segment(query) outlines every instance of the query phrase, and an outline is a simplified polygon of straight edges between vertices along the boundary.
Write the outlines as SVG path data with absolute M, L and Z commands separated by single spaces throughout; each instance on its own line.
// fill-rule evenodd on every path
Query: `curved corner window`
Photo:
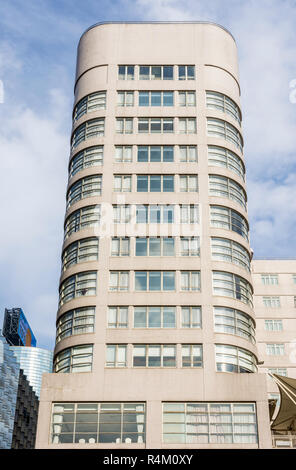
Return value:
M 76 173 L 86 168 L 94 166 L 98 166 L 103 164 L 103 146 L 93 146 L 95 147 L 90 147 L 80 152 L 73 157 L 70 163 L 69 172 L 69 178 L 73 177 Z
M 223 238 L 217 238 L 211 237 L 211 244 L 212 258 L 215 260 L 224 261 L 239 265 L 240 266 L 250 272 L 250 256 L 247 250 L 243 246 L 232 240 L 227 239 Z
M 206 104 L 208 108 L 217 109 L 221 111 L 230 115 L 234 119 L 241 125 L 241 113 L 239 108 L 237 104 L 230 98 L 222 93 L 210 91 L 206 91 Z
M 69 268 L 71 266 L 83 262 L 94 261 L 98 259 L 99 241 L 95 236 L 90 238 L 86 238 L 73 243 L 68 246 L 64 251 L 62 257 L 62 272 Z
M 243 163 L 240 157 L 239 157 L 234 153 L 227 149 L 222 147 L 212 146 L 208 146 L 208 162 L 209 166 L 217 166 L 226 168 L 240 176 L 245 181 L 245 168 Z
M 217 175 L 209 175 L 209 194 L 212 196 L 224 197 L 233 200 L 239 204 L 246 209 L 247 202 L 247 198 L 245 190 L 237 183 L 233 180 L 229 178 L 223 176 Z
M 220 306 L 215 306 L 214 310 L 215 332 L 219 333 L 223 333 L 235 335 L 239 336 L 255 344 L 255 324 L 252 318 L 248 315 L 238 310 L 232 308 Z
M 241 277 L 232 273 L 220 271 L 213 271 L 213 294 L 219 296 L 224 296 L 239 300 L 244 303 L 252 307 L 253 306 L 252 297 L 253 292 L 251 286 L 248 281 Z
M 100 119 L 95 119 L 87 121 L 78 127 L 76 129 L 73 134 L 71 144 L 71 148 L 73 149 L 79 145 L 82 142 L 86 140 L 104 135 L 105 118 L 98 118 Z
M 95 311 L 95 307 L 85 307 L 77 309 L 71 310 L 61 316 L 57 321 L 56 338 L 57 343 L 62 340 L 70 336 L 80 334 L 89 333 L 93 333 L 94 331 Z
M 226 207 L 220 206 L 210 206 L 210 219 L 212 227 L 220 228 L 233 231 L 237 233 L 247 240 L 248 240 L 248 232 L 249 234 L 248 224 L 245 218 L 236 211 L 232 209 Z
M 68 192 L 67 197 L 67 209 L 74 203 L 80 200 L 88 197 L 99 196 L 101 195 L 102 187 L 102 174 L 98 175 L 93 175 L 83 178 L 79 180 L 71 186 Z
M 56 355 L 54 362 L 54 373 L 67 373 L 88 372 L 92 372 L 93 352 L 93 344 L 85 344 L 65 349 Z
M 253 373 L 257 372 L 257 361 L 255 356 L 249 351 L 245 349 L 234 346 L 227 345 L 221 344 L 215 344 L 216 360 L 216 368 L 218 372 L 248 373 Z
M 67 302 L 73 299 L 83 296 L 91 296 L 96 295 L 97 275 L 97 271 L 89 271 L 76 274 L 65 279 L 61 284 L 59 294 L 59 306 L 61 306 Z
M 73 116 L 73 118 L 74 122 L 78 120 L 80 118 L 85 114 L 95 111 L 99 109 L 105 109 L 106 107 L 106 91 L 102 91 L 100 92 L 96 92 L 88 95 L 82 99 L 78 102 L 74 109 Z
M 95 205 L 93 206 L 88 206 L 81 209 L 75 211 L 67 218 L 65 223 L 64 238 L 68 238 L 71 234 L 79 231 L 85 228 L 93 227 L 99 225 L 100 221 L 100 205 Z
M 243 150 L 243 140 L 241 135 L 239 131 L 231 124 L 223 120 L 214 118 L 207 118 L 207 131 L 209 136 L 221 138 L 226 140 L 230 142 L 240 149 L 241 153 Z

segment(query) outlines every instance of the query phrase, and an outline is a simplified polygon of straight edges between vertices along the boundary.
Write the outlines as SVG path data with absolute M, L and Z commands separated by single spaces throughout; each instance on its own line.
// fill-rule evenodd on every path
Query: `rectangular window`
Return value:
M 200 271 L 181 271 L 181 291 L 200 291 Z
M 180 192 L 198 192 L 198 176 L 196 175 L 179 175 L 180 185 Z
M 276 274 L 261 274 L 261 276 L 262 284 L 267 285 L 278 285 L 278 275 Z
M 160 65 L 154 66 L 149 65 L 145 66 L 146 65 L 140 65 L 139 68 L 139 80 L 173 80 L 173 66 L 169 65 L 161 66 Z
M 133 118 L 116 118 L 116 133 L 123 134 L 129 134 L 133 133 Z
M 129 289 L 129 271 L 111 271 L 110 273 L 109 288 L 110 291 L 128 291 Z
M 176 345 L 166 344 L 156 345 L 158 344 L 153 344 L 149 345 L 133 345 L 133 367 L 176 367 Z
M 201 445 L 206 444 L 256 444 L 258 443 L 256 407 L 255 403 L 232 403 L 226 402 L 212 403 L 201 402 L 171 403 L 163 403 L 163 442 L 167 444 L 187 444 L 192 445 L 197 444 Z
M 113 237 L 111 241 L 111 256 L 129 256 L 130 254 L 130 240 L 129 238 L 121 237 Z
M 134 328 L 176 328 L 176 307 L 167 306 L 158 306 L 148 307 L 142 306 L 140 307 L 134 307 Z
M 182 306 L 181 309 L 181 327 L 184 328 L 201 328 L 201 307 L 186 306 Z
M 175 291 L 175 271 L 135 271 L 135 291 Z
M 138 146 L 137 159 L 138 162 L 174 162 L 174 146 Z
M 132 178 L 132 176 L 130 175 L 114 175 L 113 178 L 113 191 L 116 192 L 131 192 Z
M 180 146 L 179 149 L 179 158 L 180 162 L 197 162 L 197 147 L 195 146 Z
M 195 91 L 179 91 L 179 106 L 185 107 L 186 106 L 195 106 L 196 104 L 196 96 Z
M 174 223 L 174 205 L 136 205 L 136 223 Z
M 139 91 L 139 106 L 173 106 L 174 104 L 174 92 L 172 91 Z
M 145 403 L 129 403 L 111 402 L 92 403 L 81 402 L 77 403 L 53 403 L 51 430 L 51 442 L 54 444 L 67 444 L 71 443 L 82 444 L 90 444 L 99 443 L 104 444 L 108 443 L 120 445 L 122 443 L 141 443 L 145 442 Z
M 285 353 L 285 345 L 282 343 L 268 343 L 270 344 L 266 344 L 266 354 L 269 355 L 275 355 L 277 356 L 286 354 Z
M 118 79 L 121 80 L 134 80 L 134 65 L 119 65 L 118 68 Z
M 285 368 L 268 368 L 268 373 L 275 374 L 287 377 L 288 376 L 287 371 L 287 369 Z
M 281 306 L 280 301 L 280 297 L 273 297 L 267 296 L 269 297 L 263 297 L 263 303 L 265 307 L 272 308 L 279 308 Z
M 122 107 L 125 106 L 134 106 L 134 92 L 132 91 L 118 91 L 117 94 L 117 105 Z
M 138 118 L 138 133 L 170 133 L 174 132 L 174 118 Z
M 115 162 L 120 162 L 118 163 L 125 162 L 132 162 L 132 146 L 116 146 L 115 149 Z
M 181 256 L 199 256 L 200 254 L 200 238 L 198 237 L 182 237 L 180 238 L 181 248 Z
M 131 206 L 129 205 L 113 205 L 113 223 L 128 223 L 130 222 L 131 214 Z
M 136 251 L 135 256 L 174 256 L 175 254 L 174 242 L 174 238 L 170 237 L 148 237 L 150 238 L 142 237 L 136 237 Z
M 182 345 L 182 367 L 202 367 L 203 363 L 202 354 L 202 345 L 198 344 L 193 344 L 188 345 Z
M 127 366 L 126 357 L 127 349 L 127 345 L 117 344 L 113 344 L 115 345 L 106 345 L 106 367 L 125 367 Z
M 182 134 L 191 134 L 196 133 L 196 118 L 179 118 L 179 133 Z
M 195 78 L 195 66 L 193 65 L 179 65 L 178 68 L 178 79 L 181 80 L 194 80 Z
M 109 306 L 108 309 L 108 328 L 127 328 L 128 326 L 128 307 L 116 306 Z
M 174 175 L 137 175 L 137 192 L 174 192 Z
M 198 223 L 199 220 L 198 205 L 194 205 L 190 204 L 190 205 L 185 204 L 181 204 L 180 207 L 180 222 L 183 223 L 188 223 L 192 224 L 194 223 Z
M 268 331 L 282 331 L 283 329 L 283 327 L 282 320 L 279 320 L 271 319 L 269 320 L 265 320 L 265 330 Z

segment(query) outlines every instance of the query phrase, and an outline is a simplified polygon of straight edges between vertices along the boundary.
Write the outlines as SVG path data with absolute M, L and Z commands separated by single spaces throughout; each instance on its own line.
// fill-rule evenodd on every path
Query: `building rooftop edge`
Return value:
M 90 30 L 96 27 L 104 25 L 115 24 L 207 24 L 216 26 L 222 29 L 230 35 L 236 44 L 236 41 L 234 37 L 230 31 L 228 29 L 221 25 L 215 22 L 209 21 L 101 21 L 103 22 L 98 22 L 87 28 L 82 34 L 79 40 L 79 44 L 83 36 Z

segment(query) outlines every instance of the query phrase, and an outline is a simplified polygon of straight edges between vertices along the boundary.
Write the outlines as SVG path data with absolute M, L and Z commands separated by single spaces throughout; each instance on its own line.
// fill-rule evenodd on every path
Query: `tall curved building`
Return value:
M 257 373 L 257 354 L 250 268 L 251 255 L 249 236 L 242 125 L 236 44 L 231 34 L 219 25 L 199 22 L 185 23 L 164 22 L 160 23 L 106 23 L 94 25 L 81 36 L 78 49 L 64 234 L 54 367 L 54 374 L 45 375 L 41 396 L 37 444 L 38 448 L 266 448 L 271 447 L 265 377 Z

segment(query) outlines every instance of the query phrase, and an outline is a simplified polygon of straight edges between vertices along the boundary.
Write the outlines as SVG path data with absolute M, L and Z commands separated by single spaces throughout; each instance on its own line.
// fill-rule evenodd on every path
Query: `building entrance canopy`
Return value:
M 280 407 L 278 413 L 271 426 L 272 431 L 296 432 L 296 379 L 289 378 L 274 374 L 270 374 L 278 385 L 280 391 L 281 399 Z

